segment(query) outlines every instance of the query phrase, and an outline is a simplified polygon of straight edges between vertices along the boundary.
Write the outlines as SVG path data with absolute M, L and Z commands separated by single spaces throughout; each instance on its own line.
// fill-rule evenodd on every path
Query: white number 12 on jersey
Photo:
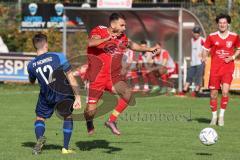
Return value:
M 53 68 L 49 65 L 47 65 L 43 67 L 43 69 L 40 67 L 39 66 L 36 70 L 37 73 L 41 73 L 40 74 L 46 83 L 47 84 L 49 84 L 53 82 L 54 81 L 56 80 L 52 78 L 53 70 Z M 49 74 L 47 78 L 44 73 L 48 72 L 49 70 Z

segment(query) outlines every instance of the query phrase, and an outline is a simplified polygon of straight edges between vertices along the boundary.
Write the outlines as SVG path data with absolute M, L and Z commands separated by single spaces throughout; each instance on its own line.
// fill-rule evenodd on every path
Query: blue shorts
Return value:
M 190 84 L 193 82 L 196 84 L 194 85 L 201 86 L 203 77 L 204 68 L 204 64 L 203 63 L 200 65 L 192 66 L 188 68 L 187 75 L 187 80 L 186 78 L 187 83 L 191 83 Z
M 74 97 L 70 96 L 63 98 L 57 102 L 56 103 L 52 103 L 48 102 L 45 98 L 39 97 L 36 107 L 35 113 L 36 111 L 36 116 L 46 119 L 51 117 L 54 112 L 55 108 L 59 105 L 57 104 L 63 103 L 61 102 L 68 100 L 68 101 L 70 100 L 73 104 L 74 100 Z M 72 112 L 73 111 L 72 106 L 73 105 L 67 105 L 65 109 L 67 109 Z

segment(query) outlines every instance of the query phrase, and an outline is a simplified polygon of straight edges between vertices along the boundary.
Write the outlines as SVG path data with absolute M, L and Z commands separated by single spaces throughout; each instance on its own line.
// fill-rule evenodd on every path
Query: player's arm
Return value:
M 211 39 L 211 38 L 212 37 L 208 36 L 205 42 L 201 42 L 202 44 L 202 52 L 200 54 L 202 62 L 206 62 L 209 52 L 212 47 L 214 43 Z
M 224 59 L 225 63 L 230 63 L 228 62 L 233 61 L 239 56 L 240 52 L 240 48 L 239 48 L 235 51 L 234 55 L 230 56 L 228 56 Z
M 99 35 L 93 35 L 92 37 L 88 39 L 88 47 L 96 47 L 105 42 L 110 40 L 111 38 L 111 36 L 110 36 L 106 38 L 101 38 L 101 36 Z
M 225 60 L 225 63 L 230 63 L 228 62 L 233 61 L 239 56 L 240 52 L 240 38 L 238 35 L 237 38 L 235 42 L 236 51 L 235 51 L 234 55 L 226 57 L 224 60 Z
M 164 58 L 163 61 L 162 65 L 164 66 L 168 65 L 167 64 L 168 59 L 166 58 Z
M 75 78 L 72 69 L 71 71 L 71 66 L 64 54 L 62 53 L 63 54 L 58 54 L 60 62 L 61 65 L 66 76 L 66 77 L 68 80 L 71 86 L 74 93 L 75 99 L 73 106 L 74 109 L 80 109 L 81 107 L 81 101 L 80 92 L 80 88 L 78 84 L 76 79 Z
M 81 101 L 80 92 L 80 88 L 75 77 L 74 76 L 73 72 L 70 70 L 66 72 L 66 76 L 73 90 L 75 98 L 75 103 L 74 101 L 73 108 L 76 109 L 80 109 L 81 107 Z
M 166 51 L 164 51 L 163 54 L 163 60 L 162 65 L 165 66 L 166 66 L 169 58 L 169 53 Z
M 157 52 L 159 52 L 160 48 L 161 47 L 145 47 L 138 44 L 130 40 L 129 39 L 128 47 L 132 50 L 142 52 L 151 52 L 155 54 Z
M 209 52 L 208 50 L 204 48 L 202 51 L 202 53 L 200 54 L 202 62 L 206 62 Z
M 234 61 L 239 55 L 240 53 L 240 48 L 238 48 L 235 52 L 235 53 L 232 57 Z

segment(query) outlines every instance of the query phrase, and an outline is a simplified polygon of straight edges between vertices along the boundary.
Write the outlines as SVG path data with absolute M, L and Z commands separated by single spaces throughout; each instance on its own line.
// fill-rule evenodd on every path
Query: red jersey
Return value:
M 119 75 L 120 75 L 121 70 L 122 66 L 121 65 L 122 61 L 122 57 L 123 55 L 126 50 L 128 43 L 128 39 L 125 34 L 121 34 L 121 35 L 101 44 L 97 47 L 89 47 L 87 48 L 88 58 L 88 65 L 89 65 L 87 73 L 87 79 L 91 81 L 94 81 L 97 75 L 102 74 L 100 75 L 115 77 Z M 89 38 L 91 38 L 94 36 L 98 36 L 102 38 L 106 38 L 110 36 L 107 27 L 103 26 L 96 26 L 90 33 Z
M 232 61 L 228 63 L 225 63 L 224 59 L 228 56 L 233 56 L 236 48 L 240 49 L 240 45 L 239 36 L 235 33 L 228 31 L 228 33 L 226 37 L 222 37 L 219 32 L 217 32 L 211 33 L 207 38 L 204 44 L 203 48 L 207 50 L 210 50 L 211 58 L 211 74 L 223 74 L 231 72 L 233 73 L 234 69 L 234 62 Z

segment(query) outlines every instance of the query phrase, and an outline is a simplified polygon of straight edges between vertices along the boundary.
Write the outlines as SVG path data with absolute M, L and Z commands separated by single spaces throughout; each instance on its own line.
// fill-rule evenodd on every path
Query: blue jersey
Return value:
M 33 80 L 37 79 L 40 86 L 39 102 L 40 101 L 45 101 L 49 103 L 50 104 L 54 104 L 64 99 L 65 98 L 73 95 L 72 89 L 65 75 L 65 73 L 69 71 L 71 67 L 63 53 L 52 52 L 48 52 L 38 56 L 30 62 L 29 62 L 28 66 L 29 80 Z

